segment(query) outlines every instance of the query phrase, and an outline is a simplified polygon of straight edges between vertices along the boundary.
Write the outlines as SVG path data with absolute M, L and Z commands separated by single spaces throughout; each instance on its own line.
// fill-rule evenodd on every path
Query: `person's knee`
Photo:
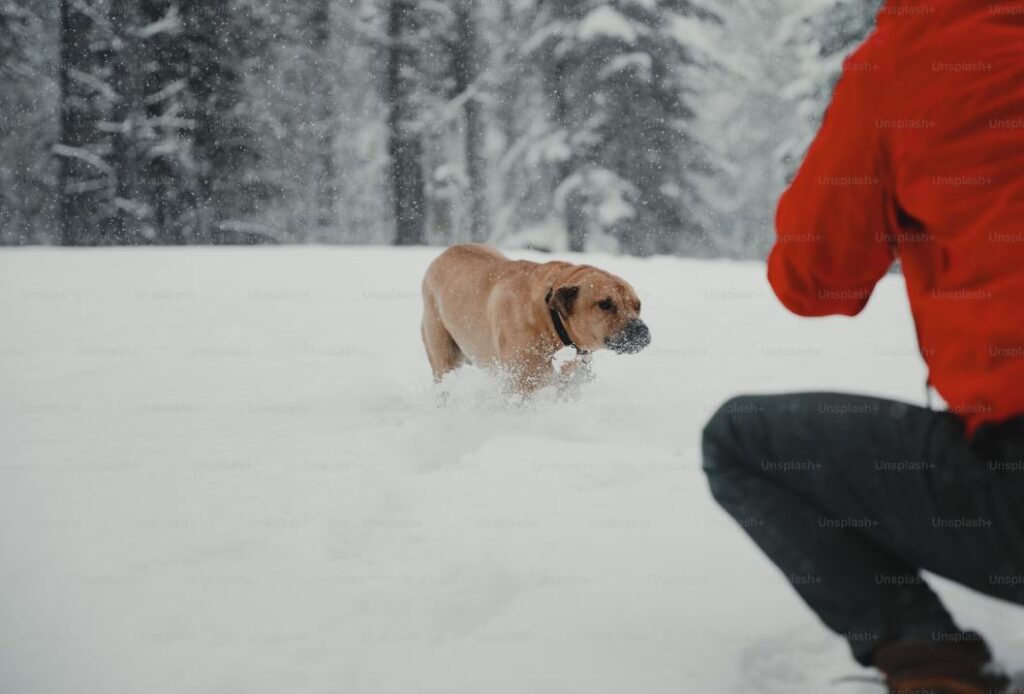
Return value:
M 703 469 L 711 481 L 714 490 L 714 478 L 735 468 L 745 464 L 741 450 L 742 440 L 743 420 L 758 411 L 754 396 L 734 396 L 722 404 L 705 425 L 702 434 L 702 447 Z

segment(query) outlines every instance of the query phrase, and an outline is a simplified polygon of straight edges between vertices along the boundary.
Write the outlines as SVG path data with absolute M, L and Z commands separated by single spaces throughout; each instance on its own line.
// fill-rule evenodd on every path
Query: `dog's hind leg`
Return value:
M 424 296 L 424 310 L 421 329 L 424 344 L 434 377 L 435 382 L 440 382 L 445 374 L 456 369 L 465 361 L 465 357 L 455 341 L 444 326 L 432 297 L 425 291 Z

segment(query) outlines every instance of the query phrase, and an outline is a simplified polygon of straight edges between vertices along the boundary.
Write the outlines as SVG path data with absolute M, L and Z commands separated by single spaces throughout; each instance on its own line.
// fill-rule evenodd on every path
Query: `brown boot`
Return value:
M 885 675 L 890 694 L 1009 694 L 1009 680 L 1003 675 L 990 672 L 987 667 L 991 662 L 991 653 L 981 636 L 973 632 L 965 632 L 948 641 L 902 640 L 879 647 L 874 656 L 874 665 Z

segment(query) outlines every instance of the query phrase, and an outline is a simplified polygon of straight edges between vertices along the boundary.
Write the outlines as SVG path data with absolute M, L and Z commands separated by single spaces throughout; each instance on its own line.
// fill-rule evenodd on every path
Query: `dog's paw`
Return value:
M 562 378 L 567 378 L 571 377 L 583 367 L 579 360 L 574 360 L 572 361 L 568 361 L 560 365 L 559 369 L 559 373 Z
M 561 365 L 557 373 L 556 386 L 559 397 L 574 399 L 580 396 L 583 388 L 595 378 L 594 374 L 588 365 L 579 360 L 574 360 Z

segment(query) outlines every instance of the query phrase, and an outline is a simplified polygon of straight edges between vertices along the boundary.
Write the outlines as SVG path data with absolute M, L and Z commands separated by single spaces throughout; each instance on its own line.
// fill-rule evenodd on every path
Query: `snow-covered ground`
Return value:
M 700 426 L 722 399 L 741 391 L 844 389 L 924 401 L 924 378 L 899 277 L 888 277 L 861 318 L 809 321 L 789 316 L 771 299 L 761 265 L 595 256 L 587 259 L 630 279 L 642 297 L 654 344 L 639 356 L 596 355 L 596 379 L 570 402 L 542 393 L 530 407 L 508 406 L 482 372 L 466 370 L 451 378 L 451 398 L 440 408 L 419 339 L 419 281 L 436 249 L 285 248 L 202 250 L 7 250 L 0 253 L 0 693 L 407 694 L 701 694 L 821 692 L 834 677 L 858 673 L 841 641 L 824 630 L 708 495 L 698 456 Z M 983 627 L 1010 666 L 1024 667 L 1024 627 L 1021 611 L 944 584 L 940 587 L 965 625 Z M 844 684 L 835 691 L 867 692 L 865 684 Z

